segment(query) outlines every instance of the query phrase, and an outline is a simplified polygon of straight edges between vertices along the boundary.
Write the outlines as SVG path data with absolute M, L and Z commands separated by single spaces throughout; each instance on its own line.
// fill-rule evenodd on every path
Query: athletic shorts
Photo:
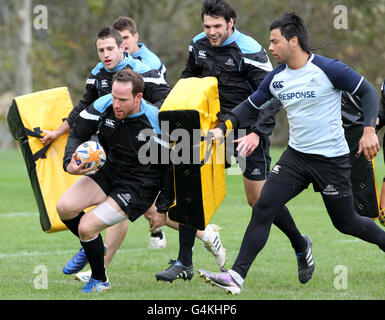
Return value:
M 120 207 L 126 214 L 129 220 L 133 222 L 148 210 L 154 202 L 159 192 L 159 185 L 158 187 L 153 183 L 148 183 L 145 188 L 142 181 L 135 180 L 135 178 L 129 179 L 123 179 L 119 176 L 117 176 L 113 169 L 107 164 L 94 174 L 88 176 L 98 184 L 107 196 L 109 196 L 117 202 Z
M 336 157 L 326 157 L 319 155 L 301 153 L 288 146 L 270 173 L 269 179 L 277 179 L 306 189 L 311 182 L 315 192 L 319 192 L 324 196 L 331 198 L 340 198 L 352 195 L 351 177 L 350 179 L 351 169 L 349 154 Z
M 228 149 L 226 149 L 226 168 L 231 167 L 231 156 L 234 156 L 242 171 L 244 177 L 250 180 L 257 181 L 266 180 L 270 170 L 271 161 L 270 152 L 269 154 L 270 144 L 269 137 L 266 137 L 262 139 L 261 138 L 258 146 L 251 155 L 245 158 L 238 155 L 236 149 L 239 144 L 235 143 L 234 144 L 233 150 L 230 149 L 231 154 L 228 153 Z M 236 129 L 233 136 L 228 136 L 227 139 L 236 140 L 237 138 L 237 134 Z M 249 130 L 245 133 L 248 134 Z

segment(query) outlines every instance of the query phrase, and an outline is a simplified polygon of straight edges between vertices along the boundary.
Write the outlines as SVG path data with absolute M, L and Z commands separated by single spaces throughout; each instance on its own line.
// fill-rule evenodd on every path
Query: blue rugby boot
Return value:
M 80 248 L 80 249 L 67 263 L 63 268 L 62 270 L 64 274 L 73 274 L 78 272 L 83 269 L 86 264 L 88 263 L 88 259 L 85 253 L 83 248 Z M 107 252 L 107 247 L 105 246 L 104 245 L 105 251 L 105 256 Z
M 87 284 L 82 288 L 82 292 L 86 293 L 99 292 L 103 291 L 108 290 L 111 288 L 108 278 L 107 278 L 105 282 L 101 281 L 102 280 L 97 280 L 91 277 Z
M 67 263 L 63 268 L 62 270 L 64 274 L 73 274 L 78 272 L 83 269 L 83 268 L 88 262 L 88 260 L 83 248 L 80 248 L 80 249 Z

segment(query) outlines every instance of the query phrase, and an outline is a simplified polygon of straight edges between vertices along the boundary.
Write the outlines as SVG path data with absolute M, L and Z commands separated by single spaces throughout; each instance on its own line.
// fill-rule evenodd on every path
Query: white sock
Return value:
M 209 233 L 205 231 L 204 230 L 204 234 L 201 240 L 204 242 L 207 242 L 209 238 Z
M 236 272 L 231 269 L 228 271 L 234 280 L 238 285 L 242 287 L 244 282 L 244 279 Z

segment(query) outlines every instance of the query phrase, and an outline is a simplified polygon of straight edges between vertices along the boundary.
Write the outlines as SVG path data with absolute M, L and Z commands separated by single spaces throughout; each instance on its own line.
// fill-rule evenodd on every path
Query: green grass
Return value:
M 178 233 L 166 228 L 167 242 L 167 249 L 147 249 L 149 240 L 148 223 L 143 217 L 130 226 L 126 238 L 108 270 L 108 275 L 112 285 L 112 290 L 99 294 L 85 295 L 80 292 L 81 284 L 69 276 L 62 274 L 61 269 L 66 262 L 79 248 L 79 241 L 68 231 L 48 234 L 41 230 L 38 212 L 20 150 L 0 150 L 0 223 L 1 227 L 0 240 L 0 300 L 84 300 L 88 299 L 121 300 L 243 300 L 267 299 L 334 300 L 383 299 L 384 254 L 375 246 L 342 234 L 334 229 L 325 210 L 319 194 L 313 192 L 312 186 L 288 204 L 300 231 L 311 236 L 316 268 L 312 279 L 307 285 L 301 285 L 297 279 L 297 266 L 295 256 L 289 242 L 277 228 L 273 227 L 267 244 L 255 261 L 248 275 L 241 296 L 228 296 L 221 291 L 206 284 L 196 274 L 191 282 L 177 281 L 171 284 L 155 281 L 155 273 L 167 267 L 168 260 L 176 258 L 178 247 Z M 223 227 L 221 235 L 222 243 L 227 249 L 229 259 L 226 267 L 230 268 L 237 255 L 245 230 L 250 218 L 251 210 L 246 203 L 241 176 L 227 176 L 227 196 L 211 221 Z M 197 240 L 194 249 L 194 267 L 216 271 L 216 264 L 211 255 L 205 250 L 201 241 Z M 348 269 L 348 289 L 337 290 L 334 285 L 336 275 L 333 270 L 340 264 Z M 35 285 L 40 273 L 34 273 L 39 265 L 47 269 L 48 289 L 38 289 Z M 385 172 L 381 153 L 376 160 L 377 166 L 378 181 L 382 183 L 382 178 L 379 173 Z M 282 150 L 272 149 L 273 159 L 277 159 Z

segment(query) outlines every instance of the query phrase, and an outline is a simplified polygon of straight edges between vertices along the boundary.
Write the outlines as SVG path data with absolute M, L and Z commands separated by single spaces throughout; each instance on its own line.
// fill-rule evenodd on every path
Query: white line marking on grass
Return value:
M 65 250 L 61 251 L 30 251 L 32 252 L 26 251 L 22 251 L 6 254 L 8 253 L 0 253 L 0 259 L 27 257 L 42 256 L 67 255 L 71 254 L 74 255 L 77 251 L 75 250 Z M 118 252 L 121 253 L 137 251 L 143 251 L 143 248 L 139 248 L 125 249 L 119 249 Z
M 55 255 L 59 255 L 73 253 L 77 253 L 73 250 L 66 250 L 64 251 L 58 251 L 44 252 L 34 251 L 30 252 L 26 251 L 22 251 L 10 254 L 0 254 L 0 259 L 7 258 L 23 257 L 32 256 L 36 256 Z
M 38 216 L 38 213 L 36 212 L 11 212 L 9 213 L 0 213 L 0 218 L 6 218 L 23 217 L 27 217 Z
M 364 242 L 360 239 L 356 238 L 357 239 L 348 239 L 334 241 L 337 243 L 355 243 Z

